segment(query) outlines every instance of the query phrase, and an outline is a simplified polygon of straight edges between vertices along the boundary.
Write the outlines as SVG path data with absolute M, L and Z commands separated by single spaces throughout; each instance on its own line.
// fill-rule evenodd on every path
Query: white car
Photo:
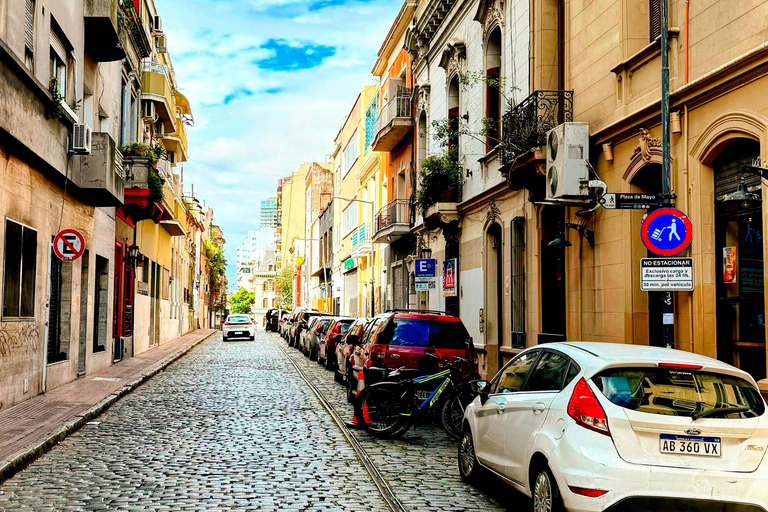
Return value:
M 480 395 L 466 408 L 458 458 L 460 474 L 465 481 L 476 482 L 488 470 L 532 498 L 534 512 L 639 511 L 660 510 L 765 512 L 768 508 L 768 416 L 765 403 L 752 377 L 743 371 L 713 359 L 682 351 L 635 345 L 577 342 L 548 344 L 527 349 L 510 362 L 489 382 L 473 383 Z
M 224 341 L 237 337 L 248 337 L 251 341 L 255 339 L 256 326 L 249 316 L 245 314 L 233 314 L 228 316 L 222 327 L 223 337 Z

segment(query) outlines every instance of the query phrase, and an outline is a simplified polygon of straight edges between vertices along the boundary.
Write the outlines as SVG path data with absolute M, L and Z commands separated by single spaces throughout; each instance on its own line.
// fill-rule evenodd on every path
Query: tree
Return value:
M 286 263 L 281 269 L 276 276 L 275 281 L 279 302 L 279 307 L 285 309 L 290 309 L 293 304 L 293 261 Z
M 249 292 L 243 288 L 241 288 L 230 298 L 231 310 L 231 314 L 250 314 L 255 301 L 255 295 L 253 292 Z

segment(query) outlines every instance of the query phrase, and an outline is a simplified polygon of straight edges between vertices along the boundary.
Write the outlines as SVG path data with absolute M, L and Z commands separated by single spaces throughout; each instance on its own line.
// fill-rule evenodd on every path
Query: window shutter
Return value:
M 661 35 L 661 0 L 650 0 L 650 36 L 652 42 Z
M 51 30 L 50 37 L 50 43 L 51 47 L 61 59 L 65 64 L 68 61 L 67 56 L 67 52 L 63 43 L 58 35 L 54 30 Z
M 26 0 L 25 23 L 25 45 L 28 50 L 32 51 L 34 46 L 34 0 Z

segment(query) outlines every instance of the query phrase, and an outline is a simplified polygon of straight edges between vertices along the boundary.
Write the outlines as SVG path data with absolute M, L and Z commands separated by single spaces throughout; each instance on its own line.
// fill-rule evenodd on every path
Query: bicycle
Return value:
M 467 405 L 475 398 L 476 394 L 469 386 L 470 380 L 464 376 L 459 364 L 470 363 L 467 359 L 455 356 L 453 362 L 437 358 L 434 354 L 428 352 L 424 356 L 434 358 L 442 368 L 437 373 L 397 381 L 389 380 L 370 385 L 360 392 L 355 402 L 355 415 L 358 423 L 368 432 L 375 437 L 390 438 L 401 436 L 413 426 L 417 417 L 426 415 L 438 405 L 440 410 L 440 420 L 444 429 L 456 440 L 460 437 L 464 411 Z M 403 368 L 399 368 L 387 374 L 389 379 L 398 379 Z

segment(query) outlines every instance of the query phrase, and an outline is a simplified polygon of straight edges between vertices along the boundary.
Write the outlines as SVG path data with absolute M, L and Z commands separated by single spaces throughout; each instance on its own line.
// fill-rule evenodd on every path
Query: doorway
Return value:
M 455 268 L 456 274 L 456 278 L 455 289 L 458 290 L 460 285 L 458 281 L 459 269 L 459 260 L 460 244 L 458 240 L 451 238 L 446 240 L 445 260 L 447 261 L 453 259 L 457 260 Z M 445 297 L 445 310 L 446 314 L 457 317 L 460 317 L 459 298 L 457 293 L 453 296 Z
M 88 316 L 87 309 L 88 303 L 89 281 L 88 277 L 89 267 L 89 252 L 86 248 L 81 259 L 81 271 L 80 294 L 80 318 L 79 341 L 78 366 L 78 376 L 84 375 L 86 371 L 87 343 L 87 332 Z
M 559 341 L 566 341 L 566 282 L 565 247 L 548 245 L 562 232 L 565 219 L 565 208 L 561 206 L 545 206 L 542 212 L 542 219 L 540 283 L 541 287 L 541 331 L 538 338 L 539 343 Z
M 500 225 L 494 222 L 486 232 L 485 292 L 485 322 L 486 344 L 497 346 L 496 362 L 500 365 L 494 368 L 494 372 L 498 370 L 503 359 L 501 351 L 504 337 L 503 324 L 503 271 L 502 267 L 503 259 L 502 229 Z
M 728 145 L 713 163 L 715 174 L 715 218 L 716 298 L 717 358 L 750 373 L 757 381 L 766 377 L 766 346 L 765 321 L 762 200 L 744 202 L 722 201 L 725 195 L 735 191 L 742 181 L 750 193 L 761 196 L 760 178 L 742 172 L 742 165 L 753 165 L 760 153 L 759 142 L 748 139 L 740 139 Z

